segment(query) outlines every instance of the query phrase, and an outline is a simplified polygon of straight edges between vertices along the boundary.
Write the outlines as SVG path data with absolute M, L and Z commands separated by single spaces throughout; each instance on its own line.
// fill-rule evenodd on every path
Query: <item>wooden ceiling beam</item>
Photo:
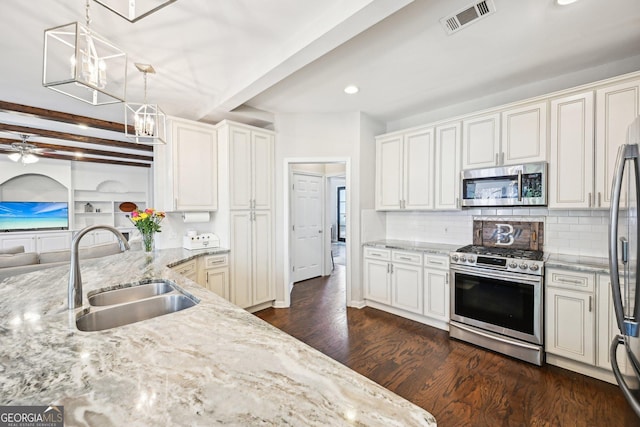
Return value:
M 69 155 L 58 154 L 52 153 L 43 153 L 36 156 L 54 159 L 74 161 L 87 162 L 109 164 L 115 164 L 120 165 L 140 167 L 144 167 L 149 168 L 152 164 L 146 163 L 130 162 L 126 161 L 110 159 L 106 159 L 86 157 L 77 157 Z
M 92 137 L 50 130 L 41 129 L 4 123 L 0 123 L 0 130 L 8 131 L 16 133 L 24 133 L 33 134 L 39 136 L 84 143 L 102 145 L 127 149 L 153 152 L 153 146 L 149 145 L 137 144 L 114 140 L 109 139 Z
M 13 112 L 48 120 L 100 129 L 119 132 L 123 132 L 125 124 L 121 123 L 108 121 L 57 111 L 23 105 L 4 101 L 0 101 L 0 110 L 9 112 Z
M 122 158 L 151 162 L 153 161 L 153 156 L 148 156 L 135 154 L 131 154 L 111 151 L 98 150 L 80 147 L 76 147 L 45 143 L 30 141 L 27 142 L 39 148 L 49 149 L 67 152 L 78 152 L 84 155 L 95 155 L 100 156 Z M 19 142 L 20 141 L 7 138 L 0 138 L 0 143 L 9 146 L 13 143 Z

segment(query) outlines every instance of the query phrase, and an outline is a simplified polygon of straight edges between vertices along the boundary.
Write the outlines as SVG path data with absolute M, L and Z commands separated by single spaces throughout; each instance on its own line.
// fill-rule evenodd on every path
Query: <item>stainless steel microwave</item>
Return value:
M 470 170 L 463 170 L 461 182 L 462 206 L 547 206 L 547 162 L 541 162 L 531 163 Z

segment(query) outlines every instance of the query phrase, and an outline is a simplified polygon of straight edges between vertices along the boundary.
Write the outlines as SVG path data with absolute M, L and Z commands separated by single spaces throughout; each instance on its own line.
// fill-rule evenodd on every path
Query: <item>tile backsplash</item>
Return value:
M 608 256 L 607 245 L 609 210 L 549 210 L 545 208 L 516 208 L 512 209 L 490 208 L 488 209 L 471 209 L 454 212 L 388 212 L 386 216 L 386 238 L 414 241 L 424 241 L 436 243 L 447 243 L 464 245 L 472 243 L 473 223 L 474 217 L 505 217 L 523 219 L 530 216 L 532 221 L 542 220 L 545 224 L 545 237 L 544 252 L 551 253 L 604 257 Z

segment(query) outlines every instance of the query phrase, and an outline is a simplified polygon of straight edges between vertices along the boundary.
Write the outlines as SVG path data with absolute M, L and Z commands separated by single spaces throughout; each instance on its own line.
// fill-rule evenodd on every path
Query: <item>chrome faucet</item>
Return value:
M 130 246 L 122 233 L 114 227 L 107 225 L 95 225 L 86 227 L 78 232 L 74 237 L 71 244 L 71 253 L 70 270 L 68 290 L 68 308 L 71 310 L 82 306 L 82 282 L 79 261 L 79 243 L 82 237 L 89 232 L 100 229 L 111 231 L 119 240 L 121 251 L 129 250 Z

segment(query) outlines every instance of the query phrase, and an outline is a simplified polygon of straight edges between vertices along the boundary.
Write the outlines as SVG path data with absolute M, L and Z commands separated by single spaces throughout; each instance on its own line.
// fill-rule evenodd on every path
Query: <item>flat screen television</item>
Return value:
M 20 231 L 43 230 L 67 230 L 69 226 L 68 203 L 64 202 L 18 202 L 0 201 L 0 231 Z

